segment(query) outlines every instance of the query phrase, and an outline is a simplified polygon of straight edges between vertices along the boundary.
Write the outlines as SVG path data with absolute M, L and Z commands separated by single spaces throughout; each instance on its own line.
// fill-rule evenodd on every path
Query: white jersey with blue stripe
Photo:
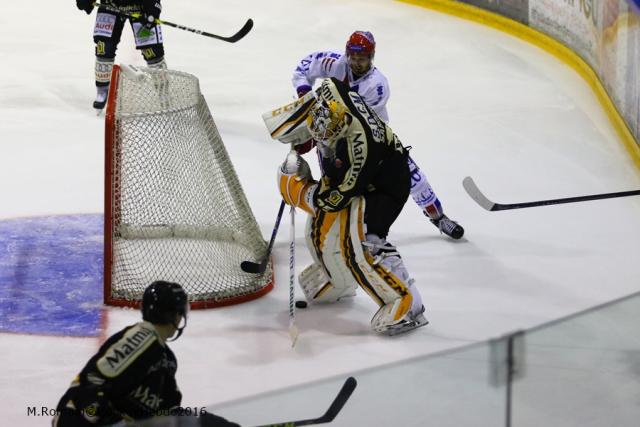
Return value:
M 347 61 L 347 57 L 342 53 L 326 51 L 322 52 L 315 52 L 302 59 L 297 66 L 292 77 L 292 82 L 296 91 L 305 86 L 312 88 L 316 80 L 332 77 L 336 78 L 346 83 L 364 99 L 368 106 L 372 108 L 385 123 L 389 121 L 386 105 L 390 95 L 389 85 L 386 77 L 375 67 L 359 78 L 355 79 Z

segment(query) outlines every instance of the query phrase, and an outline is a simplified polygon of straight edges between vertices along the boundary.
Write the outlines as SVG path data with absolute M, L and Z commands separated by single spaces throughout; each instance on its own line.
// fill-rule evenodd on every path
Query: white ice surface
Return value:
M 169 28 L 164 28 L 168 66 L 197 75 L 265 237 L 269 237 L 279 202 L 275 181 L 276 166 L 284 159 L 286 148 L 268 139 L 260 114 L 294 98 L 289 76 L 298 60 L 313 50 L 341 49 L 349 34 L 358 28 L 373 31 L 378 43 L 376 63 L 390 79 L 392 92 L 389 108 L 391 125 L 428 176 L 450 217 L 460 221 L 467 231 L 464 240 L 456 243 L 440 235 L 409 200 L 388 238 L 397 245 L 424 298 L 430 325 L 412 334 L 389 339 L 372 334 L 368 323 L 377 306 L 362 292 L 350 302 L 296 312 L 301 336 L 292 350 L 288 338 L 287 227 L 285 220 L 275 246 L 277 288 L 262 299 L 234 307 L 192 313 L 185 336 L 173 345 L 179 361 L 178 379 L 186 404 L 193 406 L 217 403 L 483 340 L 541 323 L 638 290 L 637 278 L 640 199 L 630 198 L 488 214 L 470 200 L 461 187 L 463 177 L 470 174 L 490 198 L 503 203 L 636 189 L 640 187 L 640 176 L 586 84 L 571 69 L 533 46 L 485 27 L 401 3 L 383 0 L 337 1 L 244 1 L 164 0 L 165 19 L 222 34 L 232 34 L 250 16 L 256 24 L 249 36 L 234 45 Z M 56 214 L 99 213 L 103 211 L 103 122 L 90 108 L 94 96 L 92 18 L 75 9 L 73 2 L 41 2 L 36 11 L 30 2 L 4 2 L 0 26 L 0 218 Z M 4 426 L 46 425 L 48 420 L 26 416 L 27 406 L 54 406 L 70 381 L 100 344 L 98 339 L 38 337 L 0 334 L 0 408 Z M 108 309 L 106 336 L 139 319 L 136 310 Z M 143 65 L 127 28 L 116 60 Z M 304 220 L 300 213 L 296 227 L 298 271 L 310 262 L 303 238 Z

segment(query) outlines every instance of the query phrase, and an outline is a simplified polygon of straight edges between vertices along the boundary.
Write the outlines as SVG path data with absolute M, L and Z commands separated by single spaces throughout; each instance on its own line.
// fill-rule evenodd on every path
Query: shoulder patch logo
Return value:
M 96 363 L 98 370 L 105 376 L 109 378 L 117 377 L 147 349 L 157 338 L 154 330 L 143 324 L 138 324 L 131 328 L 123 335 L 121 339 L 114 343 Z

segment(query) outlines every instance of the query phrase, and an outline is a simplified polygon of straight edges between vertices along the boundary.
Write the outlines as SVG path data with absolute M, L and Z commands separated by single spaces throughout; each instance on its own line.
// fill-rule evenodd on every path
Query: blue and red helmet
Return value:
M 363 54 L 368 55 L 372 60 L 375 54 L 375 45 L 376 45 L 374 37 L 372 33 L 367 31 L 355 31 L 349 38 L 346 44 L 346 52 L 347 56 L 354 54 Z

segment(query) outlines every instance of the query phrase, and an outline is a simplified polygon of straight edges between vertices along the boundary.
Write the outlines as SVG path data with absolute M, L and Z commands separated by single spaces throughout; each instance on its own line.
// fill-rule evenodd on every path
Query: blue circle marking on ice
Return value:
M 36 217 L 13 219 L 0 221 L 0 332 L 71 336 L 97 336 L 100 330 L 102 314 L 103 250 L 103 214 Z

